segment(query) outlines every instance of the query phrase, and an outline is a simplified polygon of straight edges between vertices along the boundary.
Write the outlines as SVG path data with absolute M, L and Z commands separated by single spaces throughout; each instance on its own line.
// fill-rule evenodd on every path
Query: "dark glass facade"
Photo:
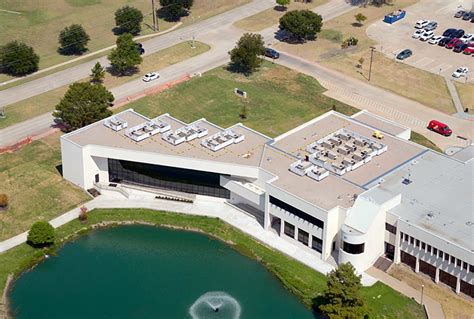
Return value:
M 225 198 L 230 198 L 230 191 L 220 186 L 220 174 L 207 172 L 156 165 L 134 162 L 120 160 L 108 159 L 109 179 L 110 182 L 126 182 L 132 184 L 148 186 L 175 191 Z
M 271 204 L 280 207 L 280 208 L 289 212 L 292 214 L 297 216 L 320 228 L 324 228 L 324 222 L 315 217 L 308 214 L 282 201 L 274 197 L 270 196 L 269 200 Z
M 293 238 L 295 237 L 295 226 L 287 222 L 284 222 L 284 231 L 285 235 L 286 235 Z
M 312 236 L 312 249 L 316 250 L 317 252 L 322 253 L 322 247 L 323 243 L 322 239 L 320 239 L 314 236 Z
M 364 252 L 365 243 L 359 244 L 351 244 L 344 241 L 343 244 L 343 251 L 344 251 L 351 254 L 360 254 Z
M 309 234 L 307 232 L 300 229 L 298 229 L 298 241 L 302 243 L 307 246 L 309 242 Z

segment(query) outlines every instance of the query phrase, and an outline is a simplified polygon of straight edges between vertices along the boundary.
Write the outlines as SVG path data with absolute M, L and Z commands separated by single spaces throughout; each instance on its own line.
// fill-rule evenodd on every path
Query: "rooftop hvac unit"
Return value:
M 104 123 L 105 126 L 110 128 L 115 131 L 119 131 L 127 127 L 128 125 L 128 123 L 117 116 L 113 116 L 105 120 Z

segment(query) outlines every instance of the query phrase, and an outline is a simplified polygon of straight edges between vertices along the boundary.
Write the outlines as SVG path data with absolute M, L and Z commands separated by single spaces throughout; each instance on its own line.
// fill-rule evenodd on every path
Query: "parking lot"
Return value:
M 407 13 L 405 18 L 396 22 L 392 25 L 379 21 L 369 26 L 367 30 L 367 35 L 379 44 L 375 46 L 378 51 L 382 52 L 389 58 L 394 59 L 398 53 L 405 49 L 409 49 L 413 51 L 413 55 L 402 62 L 427 71 L 444 76 L 451 77 L 451 74 L 459 67 L 468 67 L 470 72 L 466 76 L 457 80 L 463 83 L 468 82 L 474 83 L 474 56 L 461 53 L 456 53 L 443 47 L 416 39 L 412 38 L 412 35 L 415 30 L 414 25 L 419 20 L 428 20 L 437 22 L 438 26 L 434 31 L 434 35 L 441 35 L 446 29 L 450 28 L 463 29 L 465 33 L 474 34 L 474 24 L 469 21 L 465 21 L 459 18 L 454 18 L 454 15 L 459 9 L 460 2 L 451 0 L 422 0 L 416 4 L 407 8 Z

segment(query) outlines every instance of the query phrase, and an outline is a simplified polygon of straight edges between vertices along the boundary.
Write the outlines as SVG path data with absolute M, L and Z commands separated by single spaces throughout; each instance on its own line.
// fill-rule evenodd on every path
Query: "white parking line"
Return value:
M 430 69 L 432 72 L 440 74 L 445 72 L 451 69 L 452 65 L 445 63 L 441 63 L 443 64 L 437 65 L 437 66 Z
M 423 58 L 413 63 L 418 67 L 423 67 L 431 63 L 431 62 L 435 62 L 433 61 L 435 60 L 427 57 L 423 57 Z

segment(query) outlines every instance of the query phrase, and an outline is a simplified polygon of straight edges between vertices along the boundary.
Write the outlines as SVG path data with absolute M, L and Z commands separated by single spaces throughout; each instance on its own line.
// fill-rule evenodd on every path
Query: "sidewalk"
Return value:
M 397 291 L 409 297 L 415 299 L 419 304 L 421 297 L 421 286 L 419 291 L 411 287 L 399 280 L 373 267 L 372 267 L 365 272 Z M 444 313 L 440 304 L 435 300 L 425 294 L 423 297 L 423 303 L 425 306 L 429 319 L 444 319 L 445 317 Z
M 224 199 L 215 198 L 204 196 L 197 196 L 193 204 L 155 199 L 153 194 L 141 191 L 128 189 L 130 195 L 128 199 L 117 193 L 103 190 L 101 195 L 90 201 L 84 205 L 90 210 L 97 208 L 140 208 L 173 212 L 201 216 L 216 217 L 240 230 L 250 236 L 270 247 L 279 251 L 291 257 L 321 273 L 325 274 L 334 269 L 334 266 L 319 259 L 315 252 L 303 250 L 304 247 L 283 238 L 272 232 L 264 230 L 256 219 L 244 213 L 238 209 L 226 203 Z M 75 219 L 79 216 L 80 206 L 50 221 L 50 224 L 57 228 Z M 0 253 L 26 242 L 27 236 L 27 232 L 21 234 L 0 243 Z M 363 272 L 362 277 L 362 282 L 364 286 L 372 286 L 377 280 Z

